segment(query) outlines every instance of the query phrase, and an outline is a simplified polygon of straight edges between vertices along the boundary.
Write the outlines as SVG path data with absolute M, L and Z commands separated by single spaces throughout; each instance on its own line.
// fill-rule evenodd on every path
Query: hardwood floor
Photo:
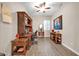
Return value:
M 48 38 L 37 38 L 38 42 L 38 43 L 31 46 L 30 50 L 27 51 L 27 56 L 77 56 L 77 55 L 63 46 L 59 44 L 56 44 L 53 42 Z

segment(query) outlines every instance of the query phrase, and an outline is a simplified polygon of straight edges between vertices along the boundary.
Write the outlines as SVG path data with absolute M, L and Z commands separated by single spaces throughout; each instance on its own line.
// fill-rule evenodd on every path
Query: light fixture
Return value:
M 45 10 L 45 7 L 41 7 L 40 10 L 42 12 L 46 11 Z
M 45 13 L 46 10 L 51 9 L 51 7 L 47 7 L 46 4 L 46 2 L 42 2 L 44 3 L 41 3 L 37 6 L 36 4 L 35 8 L 39 9 L 35 12 L 40 12 L 38 11 Z

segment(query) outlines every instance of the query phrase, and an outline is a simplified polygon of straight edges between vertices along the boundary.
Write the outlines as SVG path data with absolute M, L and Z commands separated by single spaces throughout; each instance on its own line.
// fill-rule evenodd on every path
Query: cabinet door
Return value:
M 20 36 L 24 36 L 23 35 L 25 32 L 25 25 L 24 18 L 24 14 L 22 13 L 17 13 L 18 19 L 18 32 Z

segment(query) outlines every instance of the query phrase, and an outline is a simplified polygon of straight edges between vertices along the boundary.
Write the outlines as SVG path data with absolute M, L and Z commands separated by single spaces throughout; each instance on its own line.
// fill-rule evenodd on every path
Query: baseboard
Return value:
M 79 56 L 79 53 L 75 51 L 75 50 L 66 45 L 67 44 L 62 43 L 62 45 L 70 50 Z

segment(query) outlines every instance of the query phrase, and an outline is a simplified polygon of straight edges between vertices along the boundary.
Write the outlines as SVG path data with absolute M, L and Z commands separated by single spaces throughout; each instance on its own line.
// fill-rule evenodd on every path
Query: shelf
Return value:
M 32 27 L 32 25 L 25 25 L 25 27 Z
M 22 55 L 23 54 L 24 56 L 25 52 L 27 51 L 25 50 L 25 45 L 28 45 L 29 46 L 29 44 L 31 42 L 31 38 L 32 38 L 32 20 L 29 15 L 26 12 L 17 12 L 17 20 L 18 20 L 18 26 L 17 27 L 18 27 L 18 34 L 19 34 L 19 37 L 20 39 L 23 39 L 23 41 L 19 40 L 20 43 L 18 43 L 17 44 L 13 42 L 12 42 L 12 46 L 16 45 L 15 46 L 22 46 L 23 45 L 24 46 L 24 50 L 25 52 L 22 53 L 18 53 L 17 52 L 15 53 L 12 51 L 12 54 L 21 54 Z M 27 40 L 28 39 L 27 43 L 26 42 L 24 42 L 24 40 Z M 16 42 L 19 41 L 17 40 L 17 41 L 15 41 Z M 30 40 L 30 42 L 29 41 Z M 18 44 L 20 44 L 18 45 Z M 24 38 L 24 39 L 23 38 Z M 27 43 L 28 43 L 28 44 Z M 13 48 L 13 47 L 12 48 Z M 21 51 L 21 50 L 20 50 Z
M 62 38 L 61 37 L 61 33 L 55 32 L 51 32 L 50 35 L 50 39 L 56 43 L 57 44 L 61 44 Z
M 24 33 L 27 33 L 28 31 L 28 33 L 31 32 L 32 32 L 32 20 L 27 13 L 23 12 L 17 12 L 18 22 L 18 33 L 20 36 L 21 37 L 25 37 L 26 34 Z

